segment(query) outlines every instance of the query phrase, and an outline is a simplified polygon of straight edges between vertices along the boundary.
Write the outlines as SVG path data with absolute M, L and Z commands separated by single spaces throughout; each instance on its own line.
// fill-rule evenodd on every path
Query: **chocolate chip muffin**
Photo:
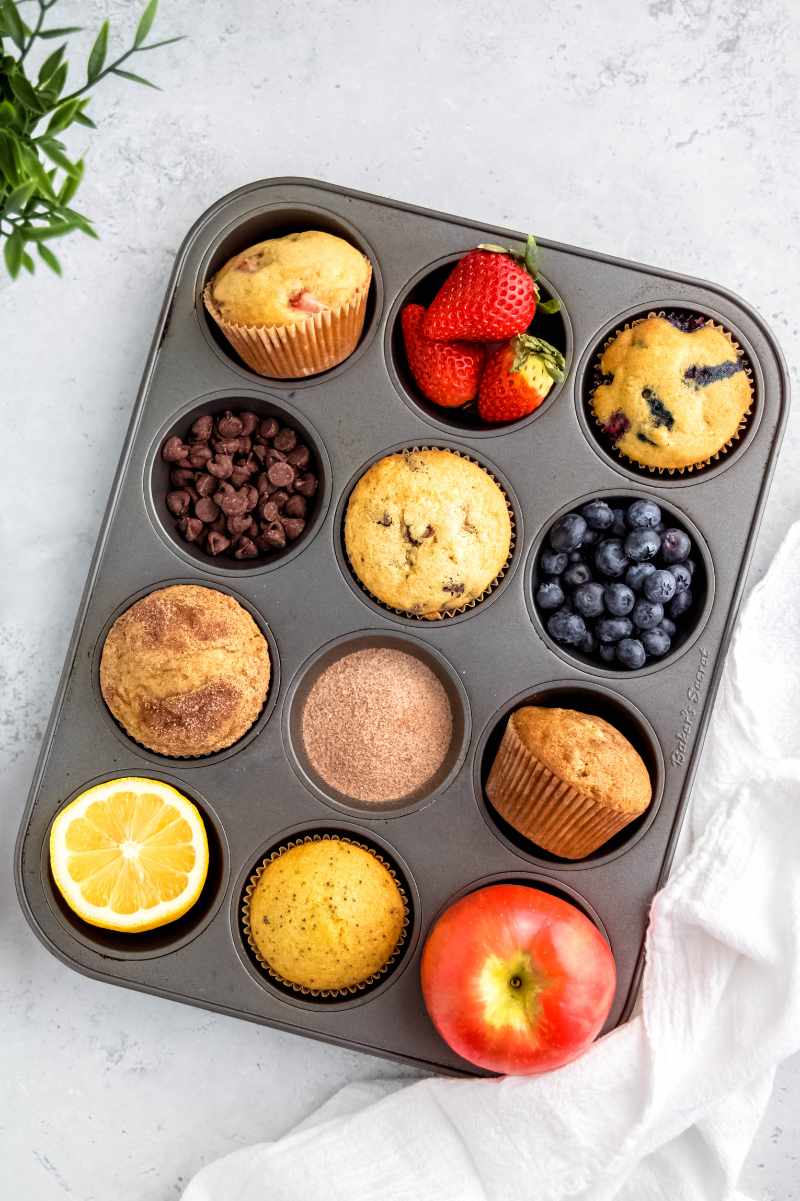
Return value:
M 653 796 L 647 767 L 634 747 L 620 731 L 600 717 L 568 709 L 526 706 L 515 711 L 509 719 L 485 787 L 491 804 L 504 820 L 527 839 L 555 855 L 572 860 L 583 858 L 596 850 L 647 809 Z
M 350 497 L 345 518 L 345 546 L 352 569 L 367 590 L 387 606 L 417 616 L 433 619 L 465 607 L 483 595 L 502 571 L 511 553 L 512 525 L 507 501 L 501 488 L 483 468 L 449 450 L 428 449 L 391 454 L 370 467 L 358 482 Z
M 270 661 L 267 643 L 251 616 L 231 596 L 209 588 L 191 585 L 177 585 L 154 591 L 132 605 L 112 625 L 102 651 L 100 670 L 101 693 L 112 714 L 134 740 L 160 754 L 176 757 L 194 757 L 216 752 L 234 743 L 251 727 L 263 707 L 270 681 Z
M 204 297 L 207 310 L 227 338 L 248 365 L 260 373 L 280 378 L 311 375 L 330 368 L 351 354 L 362 332 L 372 269 L 370 261 L 347 241 L 324 231 L 302 231 L 262 242 L 237 254 L 222 267 L 205 288 Z
M 407 918 L 405 901 L 393 875 L 372 851 L 333 836 L 295 844 L 275 855 L 257 875 L 245 903 L 245 925 L 251 945 L 259 958 L 281 981 L 314 992 L 333 992 L 362 986 L 387 966 L 402 941 Z
M 668 318 L 653 315 L 619 332 L 602 353 L 599 364 L 600 382 L 591 396 L 594 415 L 620 454 L 649 469 L 679 471 L 702 465 L 731 446 L 750 407 L 753 393 L 744 358 L 723 330 L 707 321 L 683 329 Z

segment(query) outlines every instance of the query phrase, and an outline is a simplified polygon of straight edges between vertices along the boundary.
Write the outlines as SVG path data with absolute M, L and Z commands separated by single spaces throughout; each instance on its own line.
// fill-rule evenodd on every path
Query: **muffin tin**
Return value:
M 641 972 L 648 907 L 666 876 L 714 698 L 785 421 L 789 389 L 781 352 L 760 317 L 743 301 L 712 284 L 541 240 L 542 292 L 561 297 L 563 308 L 540 332 L 565 350 L 569 372 L 536 413 L 507 427 L 479 428 L 471 413 L 436 410 L 417 395 L 402 353 L 397 316 L 404 301 L 429 296 L 454 260 L 478 242 L 519 242 L 523 235 L 304 179 L 274 179 L 247 186 L 220 200 L 193 226 L 177 257 L 129 429 L 18 838 L 15 873 L 21 906 L 36 933 L 55 956 L 88 976 L 444 1072 L 482 1074 L 447 1048 L 426 1017 L 418 982 L 419 955 L 429 926 L 448 903 L 476 886 L 499 880 L 535 883 L 581 905 L 610 940 L 619 981 L 606 1029 L 630 1014 Z M 695 631 L 668 657 L 637 672 L 609 671 L 566 654 L 548 638 L 531 599 L 537 549 L 555 514 L 591 496 L 663 498 L 700 537 L 706 594 Z M 181 580 L 230 591 L 254 614 L 270 642 L 274 674 L 266 708 L 252 730 L 228 751 L 198 759 L 166 759 L 137 746 L 114 722 L 99 696 L 98 667 L 103 638 L 115 616 L 145 592 Z M 370 461 L 401 446 L 448 446 L 484 464 L 507 488 L 515 511 L 516 549 L 501 582 L 484 601 L 452 618 L 433 622 L 392 614 L 366 595 L 351 574 L 342 545 L 342 517 L 349 491 Z M 700 312 L 730 329 L 752 363 L 756 407 L 746 433 L 731 452 L 700 474 L 662 478 L 638 474 L 603 451 L 586 418 L 586 382 L 596 350 L 612 330 L 636 315 L 670 308 Z M 401 873 L 411 907 L 408 936 L 398 960 L 374 987 L 344 1000 L 321 1002 L 277 989 L 251 958 L 240 925 L 241 897 L 252 872 L 268 851 L 294 837 L 329 832 L 371 844 Z M 49 875 L 47 835 L 56 810 L 94 782 L 126 774 L 163 778 L 193 799 L 205 817 L 211 849 L 210 873 L 199 902 L 179 921 L 150 933 L 128 937 L 84 926 L 64 905 Z M 371 810 L 332 795 L 310 777 L 297 738 L 297 708 L 311 680 L 333 654 L 367 644 L 407 646 L 437 670 L 454 706 L 457 742 L 435 787 L 397 807 Z M 260 240 L 302 228 L 321 228 L 346 237 L 371 257 L 374 271 L 363 337 L 353 356 L 326 374 L 295 381 L 260 379 L 240 363 L 203 311 L 202 290 L 208 276 L 233 254 Z M 574 706 L 607 717 L 634 740 L 652 775 L 654 798 L 650 810 L 594 856 L 572 864 L 539 851 L 497 820 L 482 788 L 507 713 L 528 701 Z M 163 502 L 165 472 L 158 453 L 166 435 L 184 429 L 198 412 L 250 408 L 300 430 L 316 454 L 321 483 L 313 519 L 299 540 L 267 562 L 215 560 L 178 539 Z

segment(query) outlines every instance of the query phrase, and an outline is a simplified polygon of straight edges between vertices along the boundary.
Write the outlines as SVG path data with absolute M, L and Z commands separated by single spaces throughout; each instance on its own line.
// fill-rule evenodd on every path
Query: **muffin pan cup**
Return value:
M 250 185 L 220 200 L 195 224 L 178 254 L 127 435 L 19 834 L 15 867 L 20 904 L 38 937 L 61 961 L 88 976 L 439 1071 L 482 1075 L 443 1044 L 426 1015 L 419 986 L 419 956 L 432 921 L 450 900 L 487 880 L 529 880 L 563 892 L 597 917 L 614 951 L 619 982 L 606 1029 L 626 1019 L 636 998 L 649 905 L 668 870 L 729 641 L 786 416 L 789 384 L 780 351 L 762 319 L 737 296 L 703 281 L 540 240 L 541 271 L 564 305 L 569 351 L 568 374 L 557 396 L 524 422 L 498 429 L 452 428 L 408 395 L 394 337 L 400 298 L 415 278 L 482 241 L 523 243 L 524 235 L 304 179 L 274 179 Z M 321 646 L 364 629 L 409 634 L 442 655 L 462 679 L 470 722 L 464 759 L 424 804 L 390 812 L 339 812 L 302 782 L 287 742 L 286 704 L 302 668 Z M 530 555 L 555 514 L 578 498 L 605 493 L 668 499 L 703 534 L 713 574 L 713 602 L 682 653 L 641 672 L 610 674 L 558 652 L 532 616 Z M 256 733 L 222 755 L 187 762 L 149 754 L 119 734 L 98 696 L 96 646 L 113 613 L 142 591 L 177 578 L 224 589 L 229 586 L 269 625 L 282 673 L 271 684 L 267 715 Z M 342 554 L 342 501 L 366 464 L 397 446 L 447 445 L 492 466 L 509 486 L 517 518 L 515 551 L 501 585 L 467 612 L 432 623 L 403 618 L 371 602 L 352 578 Z M 138 954 L 135 936 L 96 937 L 65 918 L 57 903 L 45 853 L 50 824 L 60 806 L 99 778 L 131 774 L 164 778 L 204 801 L 217 831 L 221 857 L 213 901 L 191 928 Z M 303 830 L 325 830 L 380 848 L 403 869 L 412 930 L 398 966 L 373 990 L 335 1004 L 285 994 L 268 983 L 249 955 L 240 920 L 242 892 L 261 856 Z M 547 697 L 556 680 L 560 697 L 586 690 L 600 716 L 641 715 L 644 740 L 656 740 L 657 802 L 631 834 L 621 833 L 607 851 L 568 864 L 515 841 L 493 819 L 483 789 L 483 755 L 499 718 L 530 696 Z M 639 313 L 671 309 L 696 311 L 729 329 L 753 366 L 754 404 L 747 431 L 735 448 L 705 472 L 675 477 L 637 476 L 599 445 L 587 422 L 584 404 L 589 373 L 607 333 Z M 153 455 L 160 436 L 209 399 L 248 409 L 259 398 L 307 431 L 323 463 L 319 518 L 290 555 L 237 570 L 184 552 L 163 525 Z M 294 381 L 262 378 L 247 369 L 204 311 L 203 289 L 210 273 L 247 244 L 301 228 L 322 228 L 350 239 L 372 257 L 373 273 L 364 331 L 354 354 L 327 373 Z

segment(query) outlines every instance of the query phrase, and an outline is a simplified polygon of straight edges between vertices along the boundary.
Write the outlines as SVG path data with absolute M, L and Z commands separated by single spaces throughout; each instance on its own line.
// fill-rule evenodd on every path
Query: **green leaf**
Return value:
M 156 15 L 158 4 L 158 0 L 149 0 L 149 1 L 139 21 L 134 38 L 134 47 L 137 48 L 144 42 L 149 33 L 154 21 Z
M 100 74 L 106 59 L 109 29 L 109 21 L 104 21 L 92 47 L 87 66 L 87 80 L 92 83 Z
M 35 181 L 42 193 L 47 197 L 54 197 L 51 178 L 44 168 L 37 155 L 26 143 L 20 143 L 18 149 L 24 168 L 31 179 Z
M 25 32 L 26 28 L 17 10 L 13 0 L 2 0 L 2 13 L 5 19 L 5 25 L 9 34 L 16 45 L 20 50 L 24 50 L 25 40 Z
M 26 270 L 31 274 L 35 274 L 35 263 L 31 256 L 23 250 L 21 261 Z
M 159 42 L 138 46 L 137 49 L 141 52 L 151 50 L 176 43 L 185 39 L 185 35 L 180 35 L 157 41 Z
M 533 234 L 529 234 L 527 240 L 524 258 L 524 263 L 526 268 L 531 275 L 535 277 L 538 271 L 537 262 L 538 249 L 536 240 Z
M 68 65 L 65 61 L 57 69 L 47 83 L 46 88 L 46 92 L 49 98 L 50 105 L 54 107 L 58 97 L 63 90 L 68 74 Z
M 68 175 L 74 177 L 78 171 L 77 164 L 72 162 L 58 147 L 53 141 L 43 138 L 38 143 L 48 158 L 64 171 Z
M 4 208 L 7 213 L 20 212 L 25 206 L 35 191 L 36 183 L 32 180 L 28 180 L 14 189 L 6 199 L 4 203 Z
M 12 127 L 17 125 L 18 118 L 18 114 L 13 105 L 7 100 L 3 100 L 0 104 L 0 127 Z
M 82 111 L 75 114 L 75 122 L 85 127 L 92 129 L 96 129 L 97 127 L 95 123 Z
M 66 43 L 64 43 L 45 59 L 40 68 L 38 75 L 38 81 L 40 86 L 46 83 L 58 68 L 61 64 L 66 48 Z
M 19 234 L 15 231 L 7 239 L 4 246 L 4 257 L 7 269 L 12 279 L 16 279 L 19 272 L 22 260 L 23 250 L 23 243 Z
M 45 39 L 51 39 L 71 34 L 82 31 L 83 27 L 78 27 L 61 27 L 44 30 L 40 30 L 38 37 Z
M 77 97 L 62 103 L 53 113 L 45 131 L 46 135 L 55 134 L 65 129 L 77 119 L 83 102 Z
M 61 236 L 72 231 L 78 227 L 72 220 L 62 220 L 54 221 L 47 225 L 41 226 L 26 225 L 23 229 L 25 240 L 38 242 Z
M 555 297 L 548 300 L 540 302 L 537 306 L 537 311 L 546 314 L 552 314 L 561 310 L 561 301 Z
M 43 112 L 43 106 L 36 91 L 24 75 L 17 70 L 7 76 L 11 88 L 19 102 L 28 110 L 33 113 L 39 115 Z
M 70 208 L 63 206 L 61 212 L 73 223 L 75 227 L 94 239 L 100 239 L 91 222 L 84 215 Z
M 62 272 L 61 266 L 59 261 L 55 254 L 44 244 L 37 244 L 37 250 L 39 255 L 50 269 L 60 276 Z
M 58 195 L 59 202 L 67 206 L 77 191 L 83 177 L 84 169 L 84 160 L 80 159 L 74 166 L 74 170 L 72 174 L 66 178 Z
M 134 73 L 117 68 L 113 68 L 111 73 L 132 82 L 138 83 L 147 86 L 156 90 L 161 90 L 159 86 L 144 78 Z

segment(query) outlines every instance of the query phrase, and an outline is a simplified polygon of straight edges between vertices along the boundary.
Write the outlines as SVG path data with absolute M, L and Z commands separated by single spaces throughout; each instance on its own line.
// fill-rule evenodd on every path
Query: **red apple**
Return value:
M 426 1008 L 439 1034 L 456 1053 L 479 1067 L 503 1074 L 534 1074 L 557 1068 L 584 1053 L 607 1019 L 615 990 L 616 972 L 612 951 L 594 923 L 576 906 L 534 887 L 512 883 L 483 887 L 452 904 L 431 928 L 421 960 L 421 983 Z

